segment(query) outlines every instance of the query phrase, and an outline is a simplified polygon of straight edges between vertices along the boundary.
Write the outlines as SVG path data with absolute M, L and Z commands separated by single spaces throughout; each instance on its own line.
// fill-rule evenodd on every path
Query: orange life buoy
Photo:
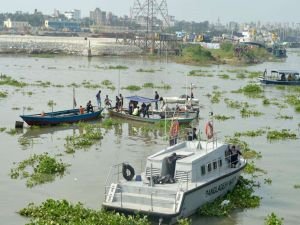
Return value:
M 173 121 L 171 127 L 170 131 L 170 135 L 171 137 L 175 137 L 178 136 L 179 130 L 179 122 L 176 120 L 177 121 Z
M 210 121 L 206 123 L 205 129 L 205 133 L 208 139 L 211 139 L 213 136 L 213 126 L 211 121 Z

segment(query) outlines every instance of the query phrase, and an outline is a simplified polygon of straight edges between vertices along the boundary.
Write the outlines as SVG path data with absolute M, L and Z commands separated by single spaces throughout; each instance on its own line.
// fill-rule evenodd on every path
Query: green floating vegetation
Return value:
M 66 86 L 69 87 L 71 87 L 78 88 L 82 86 L 80 84 L 72 83 Z
M 294 187 L 296 189 L 300 189 L 300 184 L 295 184 Z
M 35 86 L 42 87 L 47 88 L 45 87 L 50 87 L 52 85 L 50 81 L 41 81 L 39 80 L 35 82 L 37 83 L 33 85 Z
M 3 132 L 7 129 L 5 127 L 0 127 L 0 132 Z
M 230 78 L 228 74 L 221 74 L 217 76 L 221 77 L 219 78 L 225 79 L 229 79 Z
M 257 78 L 262 75 L 260 71 L 252 71 L 248 73 L 248 78 L 253 79 L 253 78 Z
M 293 116 L 284 115 L 278 114 L 278 116 L 276 116 L 276 119 L 283 119 L 288 120 L 289 119 L 293 119 Z
M 52 107 L 56 105 L 56 104 L 53 100 L 49 100 L 47 104 L 49 107 Z
M 85 124 L 87 125 L 82 125 L 84 126 L 80 128 L 82 129 L 79 135 L 76 135 L 68 136 L 65 138 L 66 142 L 65 146 L 67 154 L 68 153 L 74 153 L 76 149 L 86 149 L 88 148 L 98 141 L 100 141 L 103 137 L 101 132 L 99 128 L 90 124 Z M 81 126 L 80 123 L 79 126 Z
M 221 96 L 222 92 L 218 91 L 213 91 L 211 97 L 210 96 L 211 103 L 219 103 L 220 101 Z
M 234 135 L 236 137 L 246 136 L 249 137 L 255 137 L 260 136 L 266 133 L 266 131 L 262 129 L 258 129 L 258 130 L 251 131 L 239 132 L 235 132 Z
M 32 139 L 27 138 L 23 137 L 22 137 L 18 139 L 19 144 L 24 147 L 26 148 L 30 146 L 32 143 Z
M 154 88 L 154 84 L 149 82 L 148 83 L 144 83 L 142 87 L 145 88 Z
M 6 85 L 18 87 L 23 88 L 21 87 L 27 86 L 27 83 L 18 81 L 9 76 L 1 74 L 0 79 L 0 85 Z
M 227 98 L 225 99 L 224 100 L 225 104 L 226 102 L 227 107 L 238 109 L 244 108 L 248 108 L 249 106 L 248 102 L 244 102 L 234 101 Z
M 29 54 L 28 57 L 43 58 L 54 58 L 54 54 L 50 54 L 42 53 L 37 54 L 33 53 L 34 54 Z
M 12 128 L 9 130 L 5 132 L 10 135 L 14 135 L 17 134 L 17 130 L 14 128 Z
M 233 119 L 236 117 L 232 116 L 218 115 L 214 115 L 214 118 L 217 120 L 224 121 L 229 119 Z
M 122 214 L 111 212 L 107 212 L 103 210 L 98 211 L 84 207 L 82 203 L 73 204 L 65 200 L 59 200 L 47 199 L 47 200 L 40 205 L 41 206 L 37 206 L 33 203 L 29 203 L 27 207 L 20 210 L 19 214 L 25 217 L 30 217 L 30 224 L 69 224 L 102 225 L 149 225 L 151 224 L 146 217 L 140 217 L 139 215 L 133 216 L 126 216 Z
M 192 220 L 188 218 L 182 218 L 184 219 L 179 219 L 177 222 L 178 225 L 191 225 L 192 224 Z
M 286 97 L 285 95 L 286 101 L 287 103 L 293 106 L 294 106 L 296 112 L 300 113 L 300 96 L 298 95 L 287 95 Z
M 149 73 L 153 73 L 156 71 L 153 69 L 145 69 L 139 68 L 141 69 L 136 70 L 136 72 L 144 72 Z
M 199 210 L 198 213 L 203 216 L 228 216 L 230 212 L 236 209 L 240 209 L 255 208 L 259 206 L 261 198 L 255 195 L 254 196 L 255 189 L 258 185 L 254 181 L 246 179 L 241 176 L 233 190 L 229 192 L 223 197 L 219 197 L 215 200 L 202 206 Z
M 246 78 L 246 74 L 242 72 L 240 72 L 236 74 L 236 78 L 241 79 L 245 79 Z
M 263 115 L 263 113 L 255 110 L 250 110 L 244 107 L 244 109 L 243 107 L 240 111 L 240 113 L 243 118 L 252 116 L 257 117 Z
M 264 225 L 282 225 L 283 223 L 284 218 L 283 220 L 283 218 L 279 218 L 276 214 L 272 212 L 269 216 L 268 214 L 267 217 L 265 219 Z
M 111 86 L 112 84 L 113 83 L 109 80 L 103 80 L 101 83 L 102 85 L 107 86 Z
M 1 92 L 0 90 L 0 98 L 6 98 L 8 96 L 7 92 Z
M 166 90 L 171 89 L 171 86 L 168 84 L 167 84 L 162 82 L 160 85 L 155 85 L 154 88 L 161 89 L 168 89 Z
M 109 66 L 108 69 L 113 69 L 124 70 L 129 68 L 126 66 L 120 65 L 116 65 L 118 66 Z
M 189 76 L 195 76 L 204 77 L 208 77 L 207 72 L 209 71 L 199 70 L 193 70 L 189 72 L 188 75 Z
M 141 90 L 141 87 L 136 85 L 130 85 L 126 87 L 122 87 L 122 89 L 126 89 L 132 91 L 137 91 Z
M 263 90 L 262 90 L 261 86 L 260 86 L 256 84 L 249 84 L 245 86 L 246 87 L 240 88 L 240 89 L 236 91 L 232 91 L 232 93 L 242 93 L 247 96 L 250 97 L 257 98 L 262 97 Z
M 115 125 L 119 124 L 119 122 L 115 120 L 111 119 L 113 118 L 109 118 L 104 120 L 103 120 L 101 124 L 101 126 L 106 127 L 104 128 L 109 128 Z
M 293 139 L 297 139 L 297 135 L 289 130 L 290 129 L 282 129 L 281 131 L 275 130 L 268 131 L 267 135 L 267 139 L 270 140 L 278 140 Z
M 97 89 L 101 88 L 101 85 L 97 84 L 98 83 L 93 83 L 89 81 L 86 81 L 86 80 L 82 82 L 82 86 L 85 88 L 90 89 Z
M 57 84 L 55 85 L 51 85 L 54 87 L 59 88 L 63 88 L 64 86 L 65 85 Z
M 253 161 L 249 162 L 248 162 L 243 172 L 249 174 L 253 175 L 254 174 L 258 172 L 265 174 L 267 173 L 267 172 L 259 168 L 255 165 Z
M 12 179 L 16 179 L 20 177 L 22 179 L 26 179 L 26 186 L 31 187 L 48 182 L 52 181 L 58 176 L 63 176 L 65 172 L 68 165 L 56 160 L 55 158 L 51 157 L 46 153 L 38 155 L 34 154 L 29 159 L 19 162 L 16 168 L 11 169 L 10 175 Z

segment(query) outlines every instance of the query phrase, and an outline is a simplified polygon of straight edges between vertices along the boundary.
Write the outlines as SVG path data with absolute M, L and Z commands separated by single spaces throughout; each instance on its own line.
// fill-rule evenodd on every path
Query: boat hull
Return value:
M 156 116 L 155 118 L 151 116 L 150 118 L 146 117 L 136 116 L 130 115 L 126 113 L 124 112 L 126 111 L 118 112 L 112 109 L 108 109 L 110 116 L 124 118 L 122 119 L 127 119 L 141 122 L 150 123 L 155 123 L 163 121 L 163 123 L 166 119 L 166 121 L 170 121 L 176 119 L 177 119 L 180 124 L 190 123 L 191 122 L 196 118 L 197 118 L 197 114 L 195 113 L 194 112 L 192 117 L 187 114 L 186 116 L 180 115 L 179 117 L 161 118 L 160 119 L 158 115 L 153 115 Z
M 64 123 L 75 123 L 81 121 L 85 121 L 92 120 L 98 118 L 101 114 L 103 110 L 103 109 L 88 113 L 80 114 L 78 109 L 70 109 L 72 110 L 67 110 L 54 112 L 46 113 L 43 117 L 41 114 L 27 115 L 23 115 L 19 116 L 30 126 L 34 125 L 41 126 L 52 125 L 56 125 Z
M 264 79 L 260 79 L 260 82 L 264 84 L 268 84 L 281 85 L 300 85 L 300 80 L 298 81 L 288 81 L 274 80 Z

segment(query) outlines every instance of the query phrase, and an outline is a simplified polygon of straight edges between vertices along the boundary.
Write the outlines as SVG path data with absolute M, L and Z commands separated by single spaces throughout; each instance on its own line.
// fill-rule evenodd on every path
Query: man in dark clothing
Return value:
M 155 91 L 155 95 L 154 99 L 158 101 L 155 102 L 155 109 L 158 110 L 158 105 L 159 95 L 157 91 Z
M 235 167 L 238 162 L 238 155 L 242 155 L 242 154 L 238 148 L 237 150 L 234 144 L 229 150 L 230 155 L 231 157 L 230 156 L 232 166 Z
M 93 107 L 91 103 L 91 101 L 90 99 L 86 106 L 87 113 L 92 112 L 93 112 Z

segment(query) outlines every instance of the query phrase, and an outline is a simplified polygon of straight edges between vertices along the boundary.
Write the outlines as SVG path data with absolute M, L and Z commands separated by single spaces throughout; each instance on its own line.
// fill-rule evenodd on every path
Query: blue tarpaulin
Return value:
M 141 102 L 148 103 L 155 102 L 159 101 L 159 100 L 147 98 L 139 96 L 130 96 L 125 98 L 131 101 Z

